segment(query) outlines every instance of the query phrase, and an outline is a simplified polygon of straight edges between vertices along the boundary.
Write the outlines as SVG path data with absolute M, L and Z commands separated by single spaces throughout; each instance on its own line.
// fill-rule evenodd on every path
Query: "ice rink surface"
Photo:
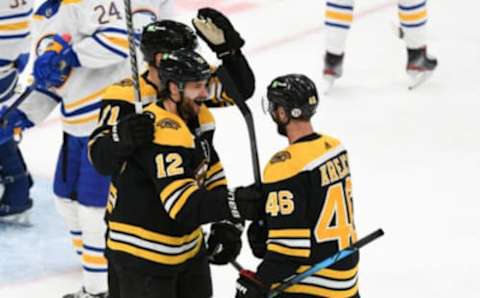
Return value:
M 480 197 L 478 184 L 480 165 L 480 35 L 477 19 L 480 2 L 471 0 L 457 1 L 437 0 L 429 1 L 429 51 L 439 58 L 439 67 L 429 82 L 413 91 L 407 91 L 408 79 L 405 72 L 406 52 L 403 42 L 394 36 L 391 25 L 396 21 L 396 2 L 382 0 L 358 1 L 355 21 L 349 37 L 343 76 L 328 96 L 321 95 L 319 110 L 313 121 L 318 132 L 334 136 L 342 140 L 349 151 L 352 171 L 356 224 L 360 237 L 381 226 L 387 235 L 361 250 L 360 283 L 362 298 L 428 298 L 471 298 L 480 296 L 480 256 Z M 36 183 L 32 195 L 35 201 L 32 217 L 34 227 L 24 228 L 0 226 L 0 298 L 53 298 L 78 289 L 80 285 L 80 272 L 63 221 L 54 209 L 51 182 L 61 138 L 61 128 L 57 113 L 41 125 L 25 133 L 22 148 Z M 264 0 L 260 1 L 178 1 L 179 20 L 187 20 L 194 15 L 194 9 L 213 2 L 229 15 L 247 43 L 244 50 L 255 72 L 257 85 L 255 96 L 249 102 L 255 118 L 261 166 L 265 165 L 271 155 L 287 145 L 286 140 L 278 137 L 270 118 L 262 113 L 260 102 L 268 83 L 278 75 L 295 72 L 307 74 L 315 80 L 321 90 L 322 57 L 324 52 L 323 0 Z M 241 115 L 235 107 L 215 111 L 217 126 L 215 141 L 232 187 L 253 182 L 247 131 Z M 233 297 L 236 272 L 231 266 L 213 267 L 214 298 Z M 245 242 L 239 262 L 253 270 L 257 263 Z M 213 57 L 205 46 L 201 49 L 209 59 Z

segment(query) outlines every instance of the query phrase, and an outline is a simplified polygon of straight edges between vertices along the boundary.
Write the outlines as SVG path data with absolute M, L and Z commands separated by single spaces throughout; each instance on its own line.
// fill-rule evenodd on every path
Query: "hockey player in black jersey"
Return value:
M 249 242 L 255 256 L 263 259 L 256 272 L 242 272 L 237 282 L 237 291 L 236 298 L 255 298 L 266 297 L 268 289 L 276 286 L 289 276 L 303 271 L 356 241 L 356 232 L 354 224 L 350 172 L 347 153 L 340 141 L 332 137 L 314 132 L 310 119 L 315 113 L 318 102 L 317 90 L 313 82 L 304 75 L 292 74 L 275 78 L 267 89 L 268 110 L 276 125 L 280 134 L 287 137 L 290 145 L 272 157 L 265 168 L 263 186 L 265 207 L 264 220 L 252 223 L 248 229 Z M 289 298 L 318 297 L 336 297 L 349 298 L 358 297 L 357 275 L 358 252 L 286 289 L 279 297 Z
M 140 84 L 143 103 L 147 112 L 143 115 L 134 114 L 133 83 L 127 79 L 109 88 L 104 95 L 99 126 L 92 135 L 89 147 L 90 158 L 100 172 L 112 176 L 112 182 L 106 217 L 109 228 L 107 239 L 107 256 L 109 260 L 109 275 L 110 297 L 211 297 L 211 283 L 208 263 L 225 264 L 235 259 L 241 248 L 240 235 L 242 229 L 225 220 L 213 224 L 205 248 L 200 224 L 227 219 L 237 220 L 240 215 L 247 218 L 255 215 L 258 195 L 255 190 L 248 188 L 239 188 L 228 194 L 223 169 L 212 143 L 215 126 L 214 118 L 207 108 L 232 105 L 233 101 L 224 90 L 221 81 L 216 77 L 215 72 L 199 55 L 192 52 L 196 45 L 196 36 L 186 25 L 172 21 L 163 21 L 150 24 L 144 29 L 141 48 L 149 67 L 149 71 L 142 75 Z M 223 15 L 211 9 L 202 9 L 195 23 L 209 25 L 197 30 L 202 38 L 209 39 L 209 30 L 225 31 L 223 43 L 212 44 L 211 48 L 221 56 L 223 63 L 221 67 L 226 67 L 239 85 L 243 95 L 248 98 L 252 95 L 254 87 L 254 76 L 240 50 L 243 41 Z M 140 296 L 144 291 L 148 296 Z

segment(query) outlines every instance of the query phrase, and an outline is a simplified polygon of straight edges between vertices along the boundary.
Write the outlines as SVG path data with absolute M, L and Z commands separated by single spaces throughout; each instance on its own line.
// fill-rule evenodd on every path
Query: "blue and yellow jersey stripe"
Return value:
M 123 58 L 127 58 L 128 56 L 129 46 L 127 36 L 127 31 L 123 29 L 115 28 L 111 27 L 107 27 L 97 31 L 92 36 L 95 41 L 104 48 L 114 54 L 119 56 Z
M 325 18 L 325 25 L 330 27 L 334 27 L 344 29 L 349 29 L 353 21 L 353 6 L 349 5 L 342 5 L 331 2 L 328 1 L 326 5 Z
M 30 35 L 30 17 L 33 13 L 33 9 L 20 13 L 0 15 L 0 40 L 22 39 Z
M 427 0 L 418 1 L 409 5 L 398 5 L 398 10 L 400 22 L 401 26 L 405 28 L 414 28 L 424 26 L 426 23 L 428 18 L 427 14 L 426 1 Z

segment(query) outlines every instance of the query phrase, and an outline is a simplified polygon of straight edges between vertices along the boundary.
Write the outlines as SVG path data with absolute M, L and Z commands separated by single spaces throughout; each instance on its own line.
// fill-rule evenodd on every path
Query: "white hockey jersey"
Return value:
M 14 63 L 20 55 L 29 53 L 31 38 L 30 27 L 30 21 L 33 10 L 33 0 L 2 0 L 0 3 L 0 102 L 9 98 L 14 89 L 18 79 L 18 73 Z
M 128 43 L 128 38 L 126 29 L 125 10 L 123 0 L 46 0 L 37 8 L 33 17 L 34 58 L 42 54 L 54 34 L 70 34 L 73 48 L 79 59 L 81 67 L 73 68 L 68 78 L 63 86 L 45 92 L 35 91 L 19 108 L 36 124 L 46 118 L 56 105 L 60 103 L 61 115 L 64 131 L 71 135 L 79 137 L 88 137 L 95 127 L 98 117 L 102 94 L 105 89 L 112 84 L 131 75 L 130 70 Z M 143 26 L 157 19 L 170 18 L 173 10 L 173 2 L 169 0 L 134 0 L 132 4 L 134 24 L 136 33 L 141 32 Z

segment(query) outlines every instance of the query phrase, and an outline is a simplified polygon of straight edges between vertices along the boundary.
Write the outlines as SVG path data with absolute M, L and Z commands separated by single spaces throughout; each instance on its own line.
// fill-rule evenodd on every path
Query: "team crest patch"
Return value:
M 170 118 L 164 118 L 160 120 L 160 122 L 156 125 L 162 128 L 178 129 L 180 128 L 180 124 L 176 121 Z
M 270 163 L 273 164 L 280 162 L 283 162 L 287 160 L 287 159 L 291 159 L 291 155 L 290 152 L 286 151 L 282 151 L 277 153 L 271 158 Z

